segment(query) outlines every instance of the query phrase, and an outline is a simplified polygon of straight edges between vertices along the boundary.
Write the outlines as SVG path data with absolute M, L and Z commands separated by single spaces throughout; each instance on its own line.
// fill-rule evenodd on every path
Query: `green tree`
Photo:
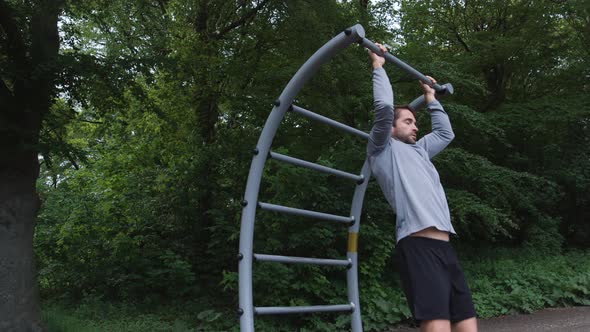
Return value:
M 564 3 L 547 0 L 537 0 L 497 1 L 493 3 L 482 1 L 447 1 L 430 0 L 426 1 L 400 1 L 402 10 L 401 19 L 405 39 L 414 52 L 424 52 L 430 55 L 424 57 L 432 59 L 435 53 L 437 61 L 457 63 L 465 74 L 473 73 L 485 87 L 484 99 L 469 100 L 470 105 L 484 111 L 495 109 L 506 100 L 516 100 L 539 97 L 552 92 L 543 83 L 559 72 L 565 56 L 572 50 L 578 49 L 579 43 L 575 43 L 564 19 Z

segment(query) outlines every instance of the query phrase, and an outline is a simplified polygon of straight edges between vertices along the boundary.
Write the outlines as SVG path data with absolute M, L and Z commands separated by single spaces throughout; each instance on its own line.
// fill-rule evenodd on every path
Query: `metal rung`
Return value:
M 292 157 L 277 153 L 273 152 L 270 152 L 270 157 L 277 160 L 304 167 L 326 173 L 338 176 L 356 181 L 361 183 L 365 180 L 363 176 L 356 175 L 324 166 Z
M 332 126 L 347 132 L 361 137 L 367 139 L 369 138 L 369 134 L 352 127 L 348 126 L 336 121 L 318 114 L 312 112 L 295 105 L 292 105 L 292 111 L 293 111 L 306 117 Z
M 255 307 L 254 310 L 255 314 L 263 315 L 268 314 L 279 314 L 302 313 L 325 312 L 353 312 L 355 307 L 353 303 L 349 304 L 341 305 L 330 305 L 308 306 L 279 307 Z
M 321 259 L 315 258 L 298 257 L 288 256 L 271 255 L 261 254 L 254 254 L 254 258 L 257 260 L 264 261 L 278 262 L 287 263 L 315 264 L 320 265 L 345 266 L 347 267 L 351 266 L 352 262 L 351 260 Z
M 346 217 L 340 216 L 324 213 L 307 210 L 294 208 L 271 204 L 267 203 L 259 202 L 258 204 L 262 209 L 272 211 L 295 215 L 303 216 L 320 219 L 348 223 L 354 223 L 354 216 Z

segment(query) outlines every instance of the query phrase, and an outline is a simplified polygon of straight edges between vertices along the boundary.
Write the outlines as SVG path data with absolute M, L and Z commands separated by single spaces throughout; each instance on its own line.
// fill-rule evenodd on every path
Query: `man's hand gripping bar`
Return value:
M 449 83 L 441 85 L 434 83 L 427 77 L 412 67 L 397 58 L 388 52 L 382 52 L 380 48 L 374 43 L 366 38 L 362 38 L 359 42 L 359 44 L 377 54 L 385 58 L 385 60 L 392 63 L 411 76 L 419 80 L 433 88 L 436 92 L 437 100 L 438 97 L 454 93 L 453 86 Z M 425 106 L 424 98 L 423 94 L 409 104 L 409 108 L 413 110 L 417 110 Z

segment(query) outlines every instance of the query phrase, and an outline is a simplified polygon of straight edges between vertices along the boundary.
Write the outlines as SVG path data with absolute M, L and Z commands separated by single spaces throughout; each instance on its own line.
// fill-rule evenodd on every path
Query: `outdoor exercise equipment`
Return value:
M 358 285 L 358 269 L 357 248 L 361 211 L 365 193 L 371 172 L 366 159 L 358 175 L 346 172 L 270 151 L 270 147 L 277 130 L 286 112 L 291 111 L 312 120 L 327 124 L 354 135 L 367 139 L 369 134 L 292 104 L 293 100 L 302 87 L 316 72 L 320 66 L 346 47 L 355 42 L 380 55 L 413 77 L 433 87 L 438 95 L 453 94 L 453 89 L 450 84 L 438 85 L 416 70 L 387 52 L 385 54 L 372 42 L 365 38 L 364 28 L 358 24 L 347 29 L 325 44 L 308 59 L 291 79 L 279 97 L 274 102 L 274 106 L 267 120 L 254 151 L 243 202 L 239 250 L 239 310 L 241 332 L 254 332 L 254 315 L 323 312 L 343 312 L 351 314 L 352 332 L 362 331 Z M 253 303 L 252 276 L 252 266 L 254 260 L 285 263 L 341 266 L 347 270 L 348 304 L 283 307 L 255 307 Z M 278 205 L 258 201 L 258 197 L 264 166 L 269 157 L 276 160 L 341 177 L 357 183 L 353 196 L 350 215 L 342 216 Z M 287 214 L 332 221 L 348 226 L 348 243 L 346 259 L 310 258 L 253 253 L 253 242 L 256 208 Z M 420 96 L 410 103 L 410 108 L 417 110 L 424 106 L 424 97 Z

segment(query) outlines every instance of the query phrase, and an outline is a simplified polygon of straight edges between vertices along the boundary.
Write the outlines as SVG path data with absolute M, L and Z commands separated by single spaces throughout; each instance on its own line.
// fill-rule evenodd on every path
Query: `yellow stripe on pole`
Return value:
M 348 252 L 357 252 L 358 246 L 358 233 L 348 233 Z

